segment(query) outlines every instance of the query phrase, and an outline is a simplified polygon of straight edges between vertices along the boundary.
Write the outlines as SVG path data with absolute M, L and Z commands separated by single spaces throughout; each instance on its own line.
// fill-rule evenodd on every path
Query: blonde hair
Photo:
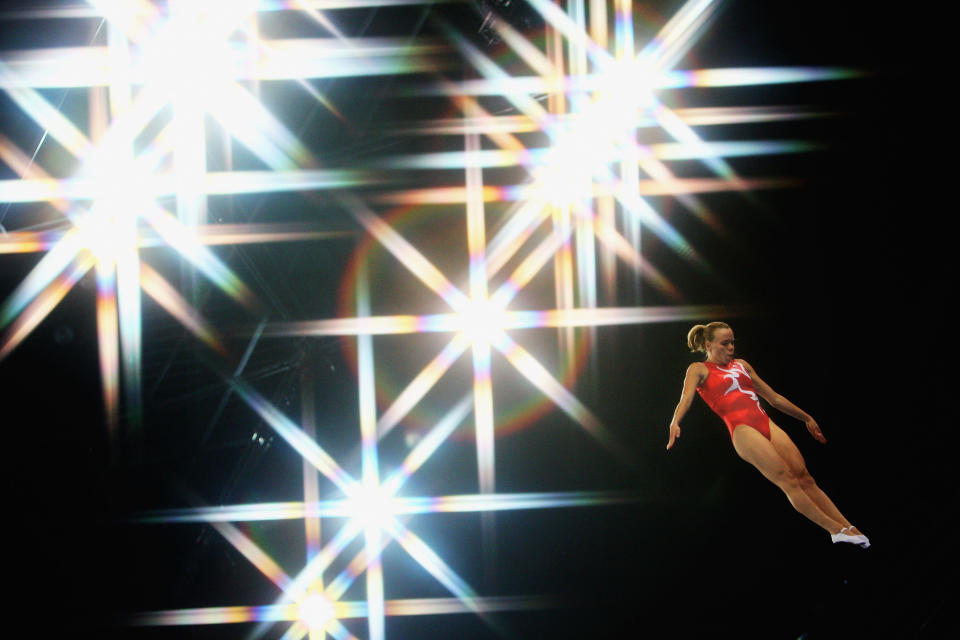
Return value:
M 730 329 L 730 326 L 723 322 L 715 321 L 704 325 L 699 324 L 692 327 L 687 336 L 687 344 L 691 351 L 699 351 L 706 352 L 705 345 L 707 341 L 712 341 L 716 331 L 720 329 Z

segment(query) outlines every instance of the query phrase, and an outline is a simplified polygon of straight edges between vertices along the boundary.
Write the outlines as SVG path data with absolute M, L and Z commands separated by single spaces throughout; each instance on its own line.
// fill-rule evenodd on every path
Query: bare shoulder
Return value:
M 689 365 L 687 369 L 687 377 L 694 377 L 697 381 L 698 385 L 703 382 L 709 374 L 709 370 L 703 362 L 694 362 Z
M 740 363 L 744 368 L 748 375 L 755 381 L 759 379 L 758 375 L 751 365 L 746 360 L 742 359 L 735 359 L 735 361 Z

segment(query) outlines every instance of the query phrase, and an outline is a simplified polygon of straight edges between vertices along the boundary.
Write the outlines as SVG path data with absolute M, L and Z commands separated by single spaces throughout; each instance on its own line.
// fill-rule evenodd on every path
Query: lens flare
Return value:
M 616 425 L 576 392 L 598 331 L 618 326 L 753 314 L 756 308 L 691 305 L 674 270 L 655 259 L 658 247 L 699 277 L 721 279 L 663 201 L 675 202 L 713 233 L 730 235 L 705 194 L 727 192 L 748 200 L 751 191 L 795 186 L 790 177 L 742 175 L 741 159 L 820 151 L 818 142 L 758 135 L 737 139 L 741 126 L 835 115 L 799 105 L 673 106 L 716 88 L 841 81 L 863 74 L 844 67 L 679 68 L 719 14 L 717 0 L 688 0 L 663 24 L 647 24 L 630 0 L 529 1 L 526 5 L 544 24 L 543 34 L 526 33 L 492 13 L 485 27 L 501 41 L 498 58 L 442 18 L 429 0 L 94 0 L 8 11 L 3 18 L 89 22 L 97 27 L 88 45 L 0 51 L 0 90 L 23 116 L 24 130 L 0 136 L 0 159 L 10 170 L 0 182 L 0 254 L 39 254 L 0 304 L 0 367 L 88 273 L 94 279 L 97 356 L 108 432 L 144 428 L 142 350 L 151 337 L 143 328 L 143 299 L 151 300 L 203 348 L 202 362 L 222 378 L 225 387 L 214 423 L 232 398 L 265 423 L 302 461 L 303 492 L 284 502 L 209 506 L 191 498 L 192 508 L 147 512 L 134 519 L 141 524 L 206 523 L 276 589 L 272 604 L 155 611 L 133 615 L 131 625 L 166 626 L 254 623 L 249 638 L 355 637 L 342 621 L 362 618 L 369 640 L 385 640 L 388 616 L 471 614 L 507 636 L 495 613 L 560 606 L 554 596 L 480 597 L 480 581 L 422 531 L 434 513 L 479 514 L 486 566 L 497 560 L 492 514 L 503 511 L 606 506 L 641 500 L 640 494 L 617 491 L 498 493 L 497 440 L 540 411 L 560 409 L 551 430 L 574 426 L 590 436 L 586 441 L 628 466 L 638 461 Z M 356 376 L 358 425 L 336 423 L 315 403 L 317 378 L 302 372 L 300 422 L 242 373 L 262 341 L 341 336 Z M 268 285 L 231 266 L 231 248 L 244 244 L 334 240 L 356 241 L 349 269 L 328 276 L 340 281 L 341 303 L 333 317 L 288 313 L 273 306 Z M 338 157 L 310 135 L 280 88 L 285 85 L 353 135 L 416 139 L 416 153 L 376 150 Z M 293 570 L 238 522 L 304 520 L 305 558 Z M 476 446 L 476 482 L 463 494 L 429 472 L 459 430 Z M 393 362 L 380 351 L 380 337 L 444 333 L 392 391 Z M 396 551 L 442 588 L 444 597 L 390 599 L 389 556 Z M 412 36 L 378 23 L 375 37 L 345 27 L 353 14 L 409 5 L 421 13 Z M 439 258 L 406 224 L 412 215 L 462 222 Z M 393 279 L 408 279 L 429 302 L 413 296 L 386 310 L 376 306 L 386 256 Z M 408 120 L 373 122 L 357 103 L 417 100 Z M 222 326 L 198 294 L 210 286 L 230 302 L 233 317 Z M 330 82 L 347 78 L 379 85 L 375 95 L 342 99 Z M 356 431 L 359 456 L 340 458 L 328 437 L 347 428 Z M 284 220 L 273 199 L 302 197 L 300 221 Z M 430 99 L 445 105 L 444 117 L 416 119 L 416 109 Z M 241 218 L 236 203 L 253 196 L 264 204 L 255 217 Z M 502 363 L 519 382 L 513 400 L 498 372 Z M 253 333 L 238 366 L 230 340 Z M 533 340 L 550 329 L 552 352 L 544 357 Z M 398 438 L 395 430 L 425 425 L 413 438 Z M 469 351 L 466 383 L 453 373 Z M 266 13 L 302 20 L 304 24 L 262 20 Z M 77 112 L 68 97 L 87 100 Z

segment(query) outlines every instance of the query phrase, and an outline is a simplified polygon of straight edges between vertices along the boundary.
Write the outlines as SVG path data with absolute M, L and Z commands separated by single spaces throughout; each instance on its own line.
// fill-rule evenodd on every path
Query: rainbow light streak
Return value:
M 514 367 L 573 419 L 604 446 L 620 457 L 629 458 L 629 450 L 580 401 L 561 384 L 528 352 L 505 333 L 501 332 L 499 338 L 494 344 Z
M 337 37 L 338 40 L 343 41 L 347 39 L 337 26 L 323 13 L 316 8 L 310 6 L 308 2 L 297 0 L 292 0 L 292 6 L 304 12 L 318 24 L 324 27 L 328 32 Z
M 623 60 L 628 59 L 634 55 L 633 20 L 632 15 L 632 4 L 631 0 L 614 0 L 614 31 L 615 55 L 618 60 Z
M 668 71 L 658 76 L 658 89 L 669 89 L 695 87 L 718 87 L 747 86 L 839 80 L 849 79 L 864 76 L 863 72 L 851 68 L 833 67 L 816 68 L 812 67 L 797 67 L 795 68 L 730 68 Z
M 582 28 L 578 25 L 558 6 L 547 0 L 528 0 L 528 4 L 538 11 L 545 21 L 567 39 L 572 45 L 585 50 L 593 61 L 606 59 L 610 56 L 586 35 Z
M 601 48 L 606 49 L 609 43 L 608 32 L 607 4 L 605 0 L 589 0 L 590 30 L 590 36 L 592 40 L 598 44 Z
M 261 48 L 261 57 L 256 62 L 256 76 L 263 80 L 291 80 L 430 72 L 441 71 L 446 65 L 444 53 L 448 47 L 440 43 L 411 44 L 402 39 L 368 38 L 361 40 L 345 38 L 338 41 L 315 39 L 308 40 L 292 39 L 266 41 Z
M 284 593 L 276 604 L 281 605 L 304 598 L 321 579 L 323 573 L 338 556 L 343 552 L 353 539 L 361 533 L 361 529 L 357 526 L 356 519 L 351 518 L 347 522 L 317 555 L 308 563 L 288 586 Z
M 558 74 L 558 70 L 552 62 L 535 46 L 506 22 L 491 14 L 490 25 L 510 48 L 517 53 L 524 62 L 535 72 L 544 77 L 553 77 Z
M 687 306 L 634 307 L 624 308 L 575 309 L 534 312 L 505 312 L 504 324 L 506 328 L 622 325 L 627 324 L 642 324 L 658 322 L 672 322 L 707 317 L 729 317 L 749 315 L 757 310 L 747 307 L 711 305 L 692 305 Z
M 316 441 L 316 417 L 314 388 L 315 382 L 314 371 L 310 368 L 305 368 L 301 375 L 301 417 L 302 429 L 306 437 Z M 306 551 L 306 561 L 309 562 L 319 551 L 322 545 L 322 531 L 320 518 L 304 515 Z M 303 484 L 303 497 L 305 504 L 317 503 L 320 499 L 319 475 L 316 469 L 305 458 L 302 462 Z M 322 579 L 318 587 L 322 589 Z M 240 371 L 236 371 L 234 375 L 239 375 Z
M 651 146 L 650 149 L 656 158 L 669 160 L 682 160 L 708 158 L 752 156 L 803 152 L 815 150 L 822 146 L 806 141 L 764 141 L 698 142 L 693 146 L 682 143 L 667 143 Z
M 710 193 L 728 191 L 746 191 L 789 187 L 798 185 L 797 179 L 783 178 L 764 178 L 742 179 L 735 183 L 715 178 L 677 178 L 668 182 L 648 179 L 637 181 L 637 190 L 640 196 L 678 195 L 692 193 Z M 450 187 L 452 188 L 429 188 L 390 192 L 384 192 L 371 197 L 372 201 L 393 205 L 457 204 L 466 202 L 466 188 Z M 540 186 L 533 184 L 505 187 L 485 186 L 483 193 L 485 202 L 504 202 L 511 201 L 528 202 L 532 199 L 543 196 Z M 598 197 L 608 196 L 617 192 L 616 188 L 609 185 L 598 184 L 593 187 L 593 196 Z M 488 255 L 488 264 L 493 262 Z
M 494 80 L 498 86 L 503 83 L 509 82 L 509 76 L 492 61 L 464 37 L 457 33 L 446 25 L 441 25 L 447 35 L 456 47 L 474 67 L 478 71 L 488 80 Z M 546 117 L 546 113 L 542 106 L 534 99 L 529 96 L 530 92 L 518 92 L 512 93 L 498 92 L 523 114 L 532 120 L 538 122 L 543 122 Z M 448 85 L 444 85 L 445 90 Z
M 466 418 L 473 406 L 473 401 L 471 395 L 465 395 L 430 431 L 427 435 L 420 440 L 403 461 L 398 469 L 393 472 L 384 482 L 382 486 L 385 493 L 392 496 L 397 494 L 402 485 L 428 460 Z M 392 502 L 392 508 L 396 510 L 405 499 L 397 499 Z
M 0 327 L 6 326 L 16 318 L 27 306 L 33 300 L 56 279 L 78 260 L 78 256 L 87 253 L 80 250 L 84 247 L 85 234 L 78 229 L 71 229 L 40 261 L 9 296 L 0 309 Z M 90 253 L 91 265 L 93 264 L 93 255 Z
M 66 149 L 77 156 L 90 149 L 90 144 L 87 138 L 80 130 L 45 99 L 30 87 L 29 83 L 15 75 L 4 62 L 0 59 L 0 86 L 21 109 L 52 137 Z
M 226 349 L 219 338 L 215 329 L 158 273 L 145 263 L 140 263 L 140 274 L 139 282 L 144 291 L 182 324 L 189 331 L 203 342 L 223 356 L 227 355 Z
M 614 492 L 556 492 L 550 493 L 490 494 L 399 498 L 396 502 L 397 514 L 446 513 L 456 513 L 580 507 L 629 503 L 638 500 L 637 496 Z
M 89 47 L 63 47 L 8 51 L 4 53 L 4 60 L 0 65 L 0 69 L 6 67 L 6 72 L 0 71 L 0 88 L 16 87 L 24 84 L 22 78 L 30 78 L 30 86 L 37 88 L 75 88 L 104 85 L 109 72 L 109 61 L 104 47 L 87 46 Z M 70 65 L 64 67 L 64 61 L 69 61 Z
M 434 188 L 412 189 L 395 192 L 384 192 L 370 197 L 372 201 L 386 204 L 397 205 L 453 204 L 466 202 L 466 187 L 432 187 Z M 488 185 L 483 188 L 483 197 L 485 202 L 493 202 L 517 200 L 522 199 L 524 193 L 522 187 L 514 186 L 492 186 Z
M 335 460 L 310 438 L 286 416 L 243 380 L 238 378 L 231 378 L 227 381 L 233 389 L 249 406 L 299 453 L 312 464 L 339 488 L 346 493 L 358 483 L 337 464 Z
M 63 237 L 63 232 L 48 231 L 46 232 L 10 232 L 0 235 L 0 254 L 31 253 L 49 250 Z
M 693 194 L 676 194 L 677 200 L 702 221 L 711 227 L 715 232 L 724 237 L 728 236 L 718 217 L 710 211 L 702 201 Z M 677 178 L 664 163 L 657 159 L 651 158 L 636 159 L 637 166 L 658 182 L 665 184 L 673 182 Z M 631 180 L 631 187 L 638 183 L 639 179 Z
M 444 348 L 410 383 L 397 397 L 380 418 L 377 425 L 378 438 L 382 438 L 390 432 L 416 405 L 446 372 L 471 344 L 467 336 L 461 332 L 457 332 L 454 337 Z
M 416 496 L 396 497 L 390 501 L 390 516 L 438 513 L 461 513 L 489 511 L 503 511 L 607 505 L 635 502 L 639 496 L 630 493 L 593 491 L 595 492 L 559 492 L 438 496 Z M 351 519 L 356 508 L 351 499 L 338 499 L 308 504 L 300 502 L 249 504 L 152 511 L 134 518 L 135 522 L 144 524 L 209 523 L 297 520 L 307 517 L 338 518 Z M 434 451 L 425 450 L 396 470 L 382 486 L 385 492 L 397 490 Z M 438 447 L 449 434 L 463 418 L 457 421 L 450 420 L 448 424 L 438 423 L 432 436 L 437 442 L 424 446 L 428 449 Z M 460 403 L 469 410 L 470 396 Z M 412 471 L 407 466 L 414 467 Z
M 720 4 L 714 0 L 690 0 L 668 21 L 653 40 L 635 58 L 646 67 L 664 68 L 672 66 L 687 53 L 693 44 L 703 32 Z M 629 54 L 633 55 L 631 47 Z
M 568 242 L 570 227 L 566 228 L 551 234 L 542 240 L 536 248 L 521 262 L 510 276 L 491 297 L 490 303 L 494 308 L 505 309 L 506 305 L 532 280 L 543 266 Z
M 388 158 L 378 162 L 379 166 L 390 168 L 433 170 L 438 169 L 453 169 L 498 168 L 520 166 L 530 168 L 554 164 L 549 160 L 563 156 L 553 149 L 524 150 L 484 150 L 471 153 L 457 152 L 441 152 Z M 646 146 L 638 145 L 634 147 L 640 158 L 654 158 L 664 160 L 683 160 L 762 155 L 803 152 L 818 149 L 818 145 L 801 140 L 704 142 L 687 136 L 688 140 L 678 143 L 663 143 Z M 608 158 L 599 157 L 594 160 L 597 166 L 614 159 L 612 149 Z M 576 158 L 577 167 L 582 167 L 583 160 Z M 581 144 L 577 148 L 583 151 Z M 572 157 L 576 152 L 570 151 Z
M 522 220 L 528 219 L 532 213 L 536 218 L 536 209 L 542 209 L 542 202 L 533 202 L 520 207 L 519 211 L 512 211 L 508 213 L 506 225 L 493 240 L 494 247 L 508 245 L 505 252 L 488 246 L 483 247 L 483 256 L 486 263 L 486 278 L 489 279 L 503 265 L 498 261 L 512 256 L 533 232 L 535 227 L 522 228 Z M 482 172 L 474 168 L 468 168 L 468 177 L 471 181 L 466 190 L 467 204 L 482 211 L 483 203 L 488 201 L 488 192 L 482 181 Z M 456 100 L 465 118 L 482 118 L 488 120 L 495 119 L 475 100 L 464 96 Z M 484 134 L 504 150 L 522 152 L 525 148 L 522 142 L 514 136 L 507 133 L 487 132 Z M 470 156 L 473 160 L 481 150 L 478 141 L 471 137 L 466 137 L 466 141 L 473 147 L 470 151 Z M 467 131 L 464 136 L 475 136 L 480 132 Z M 521 220 L 520 225 L 515 228 L 513 220 Z M 471 272 L 472 277 L 482 277 L 479 273 Z M 512 238 L 506 244 L 501 238 Z
M 327 39 L 291 39 L 258 41 L 249 49 L 223 42 L 218 51 L 210 47 L 211 37 L 190 44 L 193 48 L 202 47 L 205 53 L 215 52 L 220 65 L 216 73 L 204 73 L 209 77 L 224 81 L 254 78 L 258 80 L 296 80 L 410 73 L 441 70 L 444 66 L 446 45 L 439 43 L 411 44 L 402 39 L 376 38 L 331 40 Z M 108 47 L 64 47 L 7 52 L 0 70 L 0 89 L 13 89 L 26 85 L 20 78 L 29 77 L 29 86 L 36 88 L 79 88 L 110 85 L 111 55 Z M 178 37 L 183 27 L 181 20 L 152 36 L 151 42 L 143 43 L 146 33 L 132 34 L 131 39 L 146 46 L 142 56 L 126 65 L 127 82 L 133 85 L 147 85 L 156 82 L 164 54 L 170 55 L 177 51 L 169 41 Z M 22 93 L 13 98 L 33 107 L 37 97 Z M 165 82 L 174 82 L 173 78 L 160 73 Z
M 256 308 L 257 304 L 254 294 L 212 251 L 202 244 L 190 230 L 179 222 L 174 216 L 158 206 L 153 205 L 145 208 L 143 214 L 166 244 L 175 249 L 203 272 L 219 288 L 239 302 L 250 308 Z
M 649 282 L 660 291 L 674 300 L 682 300 L 682 294 L 667 278 L 639 253 L 631 243 L 624 238 L 616 229 L 601 218 L 596 218 L 594 226 L 594 231 L 599 239 L 616 255 L 633 267 L 636 272 L 645 274 L 649 278 Z
M 617 190 L 617 199 L 629 215 L 639 222 L 645 223 L 659 238 L 679 255 L 691 262 L 701 263 L 700 259 L 690 244 L 667 222 L 656 211 L 647 201 L 637 195 L 636 190 L 629 190 L 625 186 Z M 634 249 L 638 256 L 637 245 L 634 245 Z M 609 232 L 602 237 L 609 237 Z
M 362 487 L 364 495 L 373 496 L 379 491 L 379 467 L 377 451 L 377 425 L 372 336 L 362 333 L 358 338 L 359 409 L 361 436 Z M 382 567 L 380 553 L 382 549 L 380 523 L 368 521 L 364 523 L 364 547 L 366 563 L 366 592 L 369 609 L 368 622 L 370 640 L 383 640 L 385 623 L 383 606 L 384 594 Z M 368 317 L 370 312 L 370 293 L 366 269 L 363 265 L 358 279 L 357 296 L 357 317 Z M 374 504 L 371 508 L 379 508 L 381 504 Z
M 823 117 L 835 114 L 798 107 L 776 106 L 764 106 L 760 107 L 695 107 L 675 109 L 674 113 L 686 124 L 692 126 L 708 126 L 780 121 Z M 461 135 L 473 132 L 485 134 L 527 133 L 541 130 L 540 126 L 526 117 L 505 115 L 454 119 L 439 119 L 424 123 L 402 127 L 396 130 L 410 134 L 435 135 Z M 642 113 L 637 113 L 636 128 L 646 128 L 656 126 L 656 121 Z M 558 124 L 564 124 L 576 116 L 566 116 L 561 114 L 556 120 Z
M 297 619 L 297 605 L 293 604 L 284 605 L 216 607 L 162 611 L 133 614 L 129 619 L 129 623 L 138 626 L 174 626 L 241 623 L 248 622 L 266 622 L 293 621 Z
M 120 330 L 119 335 L 125 385 L 130 415 L 137 425 L 140 421 L 142 405 L 141 399 L 142 377 L 141 361 L 142 341 L 140 281 L 140 264 L 135 244 L 136 230 L 136 220 L 131 216 L 127 216 L 120 232 L 124 234 L 125 244 L 119 248 L 114 268 L 117 276 L 117 308 Z M 172 307 L 185 312 L 185 302 L 179 308 L 171 297 L 166 300 Z M 178 319 L 191 317 L 189 313 L 181 313 Z M 203 333 L 202 323 L 195 326 Z M 193 318 L 199 318 L 199 314 L 193 314 Z M 217 345 L 210 344 L 215 350 Z
M 471 332 L 464 329 L 479 324 L 459 313 L 417 316 L 387 316 L 363 318 L 350 318 L 270 324 L 264 330 L 264 335 L 269 337 L 403 334 L 437 332 L 464 332 L 449 343 L 434 360 L 425 367 L 404 393 L 411 393 L 411 400 L 395 401 L 398 407 L 387 411 L 398 416 L 387 420 L 381 417 L 380 424 L 381 437 L 405 414 L 400 407 L 411 404 L 413 395 L 422 396 L 472 342 Z M 489 310 L 483 317 L 490 322 L 484 323 L 486 339 L 496 343 L 499 330 L 543 327 L 566 327 L 611 325 L 674 321 L 733 312 L 739 307 L 711 306 L 688 306 L 605 308 L 575 308 L 539 311 L 508 311 L 499 309 L 488 303 Z M 508 281 L 494 294 L 498 299 L 509 299 L 518 284 Z M 652 266 L 646 267 L 655 278 L 658 273 Z M 669 287 L 665 287 L 666 292 L 674 291 Z
M 116 275 L 112 265 L 105 265 L 98 261 L 96 265 L 97 297 L 97 325 L 99 358 L 105 406 L 107 411 L 107 428 L 112 433 L 118 425 L 120 376 L 119 361 L 120 356 L 118 343 L 120 326 L 117 314 Z
M 236 85 L 231 85 L 223 89 L 223 95 L 217 95 L 217 102 L 210 107 L 224 128 L 272 169 L 278 171 L 292 171 L 308 160 L 309 151 L 245 89 Z
M 306 191 L 331 189 L 385 182 L 386 176 L 362 170 L 313 169 L 309 170 L 285 171 L 250 171 L 208 172 L 204 178 L 204 192 L 208 195 L 242 194 L 249 193 L 273 193 L 293 191 Z
M 455 331 L 460 328 L 456 316 L 448 314 L 433 314 L 420 316 L 405 315 L 389 316 L 379 316 L 364 318 L 338 318 L 323 320 L 270 323 L 264 330 L 263 336 L 272 337 L 343 335 L 391 335 L 430 332 Z
M 194 228 L 194 234 L 200 243 L 207 246 L 306 241 L 355 236 L 353 231 L 329 231 L 313 225 L 299 224 L 269 223 L 267 224 L 234 224 L 202 225 Z M 66 235 L 77 231 L 49 230 L 51 231 L 14 231 L 0 236 L 0 254 L 9 253 L 32 253 L 49 251 L 62 242 Z M 165 244 L 160 236 L 150 229 L 140 229 L 137 244 L 139 248 L 164 246 Z
M 349 237 L 357 235 L 352 231 L 333 231 L 324 229 L 315 225 L 292 223 L 267 223 L 263 224 L 230 224 L 202 225 L 192 228 L 193 234 L 198 242 L 206 246 L 260 243 L 292 242 Z M 143 230 L 139 246 L 144 247 L 162 245 L 161 239 L 149 230 Z
M 468 610 L 478 615 L 488 623 L 492 624 L 491 620 L 477 604 L 478 596 L 471 586 L 461 578 L 421 539 L 395 519 L 391 519 L 389 531 L 396 541 L 425 569 L 451 592 Z
M 65 296 L 69 291 L 94 265 L 94 258 L 85 252 L 79 256 L 50 283 L 42 290 L 30 296 L 31 301 L 15 314 L 9 315 L 8 310 L 9 301 L 3 306 L 3 316 L 4 320 L 0 326 L 10 325 L 0 343 L 0 362 L 26 338 Z
M 218 607 L 175 610 L 141 613 L 130 616 L 128 622 L 137 626 L 176 626 L 274 621 L 296 621 L 298 616 L 298 604 L 249 607 Z M 390 616 L 403 616 L 457 614 L 479 610 L 485 612 L 533 610 L 560 605 L 555 598 L 547 596 L 503 596 L 497 597 L 477 598 L 471 602 L 472 609 L 456 598 L 428 598 L 389 600 L 385 602 L 385 613 Z M 368 608 L 365 602 L 336 601 L 331 604 L 336 619 L 362 618 L 368 616 Z
M 536 610 L 558 605 L 556 598 L 545 596 L 506 596 L 504 597 L 478 597 L 471 601 L 471 609 L 466 608 L 462 602 L 456 599 L 444 598 L 392 600 L 386 603 L 387 615 L 429 615 L 463 613 L 473 610 L 478 610 L 486 612 L 527 610 Z
M 226 522 L 208 521 L 207 522 L 262 573 L 282 590 L 286 591 L 291 583 L 291 579 L 276 562 L 236 527 Z
M 662 128 L 675 139 L 687 147 L 687 153 L 694 154 L 690 157 L 699 157 L 703 159 L 705 164 L 719 176 L 732 182 L 736 182 L 738 178 L 732 168 L 721 159 L 710 155 L 707 151 L 707 143 L 703 142 L 695 132 L 664 105 L 658 102 L 653 112 L 654 117 Z
M 573 261 L 570 237 L 573 229 L 570 218 L 570 203 L 564 203 L 559 206 L 553 206 L 548 209 L 552 213 L 553 233 L 562 236 L 564 240 L 554 257 L 554 288 L 558 309 L 569 309 L 575 305 L 574 294 Z M 576 337 L 572 328 L 566 330 L 559 333 L 560 355 L 564 357 L 566 367 L 570 368 L 572 364 L 573 348 Z
M 377 420 L 372 335 L 359 333 L 358 339 L 360 426 L 361 436 L 362 483 L 366 489 L 371 489 L 379 484 L 379 467 L 377 453 Z M 357 295 L 358 317 L 369 317 L 370 309 L 370 299 L 369 284 L 365 267 L 361 267 Z
M 538 311 L 513 311 L 499 310 L 484 317 L 495 322 L 488 324 L 488 339 L 497 342 L 498 330 L 505 330 L 544 327 L 564 327 L 614 325 L 659 322 L 670 322 L 714 315 L 746 313 L 743 307 L 708 305 L 680 306 L 605 308 L 578 308 Z M 417 316 L 388 316 L 269 324 L 263 334 L 272 337 L 307 336 L 406 334 L 418 332 L 462 332 L 467 322 L 460 313 Z M 425 367 L 404 393 L 422 395 L 472 342 L 467 332 L 455 337 L 433 361 Z M 387 410 L 398 417 L 380 421 L 381 438 L 390 429 L 383 425 L 395 424 L 405 413 L 398 407 Z M 494 295 L 498 298 L 509 298 L 517 285 L 508 280 Z M 405 406 L 412 403 L 412 399 L 399 403 L 399 397 L 395 404 Z M 650 265 L 651 275 L 657 276 L 658 272 Z
M 288 628 L 280 638 L 280 640 L 300 640 L 309 633 L 309 625 L 303 621 L 301 609 L 302 607 L 302 603 L 300 603 L 297 610 L 298 616 L 297 620 Z
M 463 135 L 467 133 L 479 133 L 489 136 L 502 134 L 535 132 L 540 130 L 540 125 L 525 116 L 502 115 L 504 116 L 485 115 L 480 117 L 468 118 L 453 118 L 437 119 L 427 122 L 411 124 L 393 129 L 395 131 L 407 134 L 426 135 Z M 459 93 L 452 97 L 466 98 Z
M 542 198 L 543 194 L 537 190 L 530 192 L 530 198 L 523 197 L 519 198 L 521 205 L 510 212 L 509 216 L 504 224 L 491 240 L 488 246 L 487 264 L 488 268 L 488 277 L 494 276 L 533 234 L 550 215 L 550 210 Z M 559 234 L 564 243 L 566 238 Z
M 469 163 L 466 172 L 467 202 L 467 230 L 469 254 L 469 276 L 471 309 L 463 311 L 464 321 L 472 321 L 478 331 L 471 332 L 474 376 L 474 412 L 477 447 L 479 482 L 481 493 L 493 493 L 495 489 L 494 418 L 492 388 L 490 370 L 490 344 L 482 332 L 489 330 L 487 323 L 495 319 L 489 315 L 496 312 L 489 307 L 487 286 L 485 217 L 481 191 L 483 180 L 480 168 Z M 480 152 L 480 142 L 478 134 L 466 134 L 465 139 L 465 155 L 469 158 Z
M 6 137 L 0 134 L 0 159 L 14 170 L 22 179 L 27 178 L 45 180 L 52 180 L 51 176 L 35 164 L 33 158 L 29 157 Z M 69 216 L 69 203 L 63 199 L 51 199 L 50 203 L 53 207 Z M 3 188 L 0 186 L 0 201 L 2 201 Z M 16 181 L 11 183 L 15 185 Z
M 808 68 L 734 68 L 661 71 L 645 69 L 636 62 L 622 63 L 617 71 L 612 61 L 602 65 L 612 71 L 574 76 L 545 77 L 537 76 L 507 76 L 425 84 L 403 91 L 401 95 L 417 95 L 444 96 L 452 98 L 467 96 L 525 96 L 560 92 L 580 94 L 602 91 L 628 90 L 616 83 L 630 81 L 624 75 L 645 74 L 644 84 L 648 91 L 665 91 L 697 87 L 706 88 L 811 82 L 849 79 L 864 76 L 863 72 L 855 69 L 838 67 Z M 530 131 L 532 121 L 540 122 L 530 112 L 522 116 L 505 116 L 498 119 L 497 127 L 507 131 Z M 449 132 L 471 126 L 470 121 L 457 123 L 441 120 L 435 123 L 422 123 L 403 130 Z M 575 115 L 575 112 L 551 114 L 551 120 L 562 122 Z M 654 123 L 642 114 L 638 114 L 638 125 L 651 127 Z
M 609 300 L 615 295 L 617 275 L 616 266 L 617 255 L 608 242 L 601 240 L 602 246 L 599 259 L 599 266 L 606 296 Z M 616 205 L 615 200 L 611 195 L 597 197 L 595 205 L 596 214 L 594 224 L 594 230 L 600 227 L 614 228 L 616 223 Z
M 417 5 L 423 4 L 423 0 L 256 0 L 256 9 L 261 12 L 314 9 L 347 9 Z M 83 18 L 101 17 L 109 5 L 102 0 L 90 0 L 85 4 L 81 4 L 56 7 L 14 9 L 3 11 L 0 17 L 8 16 L 20 19 Z M 132 7 L 126 8 L 130 18 L 144 16 L 152 17 L 155 13 L 154 7 L 140 0 Z M 429 0 L 436 4 L 456 2 L 460 0 Z M 93 4 L 96 8 L 86 5 Z
M 379 218 L 356 197 L 342 192 L 336 192 L 339 201 L 354 217 L 362 225 L 409 270 L 450 305 L 455 309 L 463 309 L 469 306 L 469 299 L 446 278 L 443 274 L 406 240 Z
M 389 537 L 383 536 L 378 536 L 376 541 L 379 545 L 369 550 L 365 549 L 356 555 L 340 573 L 330 581 L 327 592 L 332 598 L 336 599 L 343 595 L 351 585 L 355 582 L 357 577 L 367 569 L 367 559 L 371 551 L 377 559 L 390 541 Z

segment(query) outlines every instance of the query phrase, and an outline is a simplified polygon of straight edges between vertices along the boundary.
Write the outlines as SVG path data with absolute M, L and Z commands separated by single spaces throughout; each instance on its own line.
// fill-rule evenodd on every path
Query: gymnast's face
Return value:
M 709 360 L 718 364 L 727 365 L 734 359 L 735 341 L 732 329 L 722 328 L 716 330 L 713 336 L 713 340 L 707 341 L 705 345 Z

